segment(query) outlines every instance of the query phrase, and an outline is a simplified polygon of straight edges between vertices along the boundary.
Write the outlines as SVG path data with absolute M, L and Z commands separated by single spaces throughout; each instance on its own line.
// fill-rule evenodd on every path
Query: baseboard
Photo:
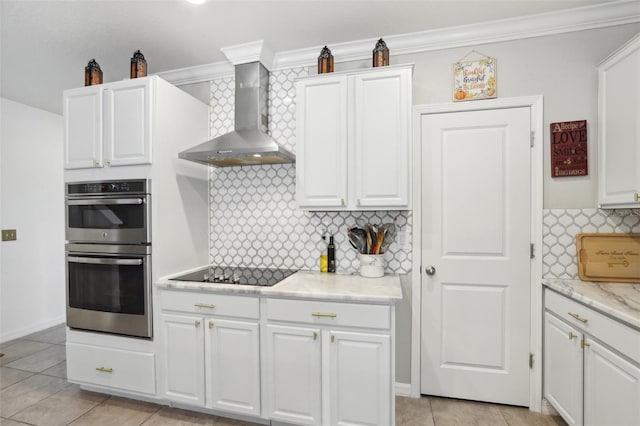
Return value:
M 396 382 L 395 385 L 395 395 L 399 396 L 412 397 L 411 390 L 411 384 L 406 383 L 402 383 Z
M 541 413 L 547 415 L 558 416 L 560 415 L 554 407 L 545 399 L 542 400 L 541 409 Z
M 4 343 L 8 341 L 20 338 L 46 329 L 55 326 L 65 323 L 67 317 L 61 316 L 56 318 L 35 324 L 33 324 L 23 328 L 5 333 L 0 336 L 0 343 Z

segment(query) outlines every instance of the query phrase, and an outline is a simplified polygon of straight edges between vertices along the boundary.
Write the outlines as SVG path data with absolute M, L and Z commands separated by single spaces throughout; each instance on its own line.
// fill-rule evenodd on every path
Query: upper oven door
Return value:
M 145 195 L 123 196 L 67 196 L 66 201 L 66 238 L 69 242 L 127 244 L 151 244 L 150 215 L 150 195 Z

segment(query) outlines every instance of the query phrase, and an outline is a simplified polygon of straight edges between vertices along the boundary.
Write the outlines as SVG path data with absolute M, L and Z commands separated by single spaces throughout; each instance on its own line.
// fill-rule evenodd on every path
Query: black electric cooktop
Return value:
M 287 269 L 259 268 L 240 267 L 210 266 L 185 275 L 172 278 L 171 280 L 181 281 L 204 282 L 243 285 L 264 286 L 272 286 L 298 271 Z

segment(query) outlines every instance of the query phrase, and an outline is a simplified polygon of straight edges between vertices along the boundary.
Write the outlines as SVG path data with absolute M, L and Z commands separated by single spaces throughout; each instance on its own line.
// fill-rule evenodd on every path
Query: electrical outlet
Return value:
M 5 229 L 3 230 L 2 231 L 2 241 L 13 241 L 17 239 L 17 231 L 14 229 Z
M 402 250 L 410 250 L 411 248 L 409 242 L 408 236 L 406 232 L 407 231 L 399 231 L 397 234 L 397 241 L 398 247 Z

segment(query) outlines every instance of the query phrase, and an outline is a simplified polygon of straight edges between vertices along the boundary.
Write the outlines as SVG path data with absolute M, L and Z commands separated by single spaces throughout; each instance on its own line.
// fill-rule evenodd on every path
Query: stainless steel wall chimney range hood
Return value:
M 260 62 L 256 62 L 237 64 L 235 68 L 235 122 L 234 131 L 215 138 L 179 153 L 179 158 L 207 165 L 219 167 L 271 164 L 295 163 L 295 155 L 279 144 L 267 133 L 268 127 L 268 86 L 269 74 L 267 70 Z

